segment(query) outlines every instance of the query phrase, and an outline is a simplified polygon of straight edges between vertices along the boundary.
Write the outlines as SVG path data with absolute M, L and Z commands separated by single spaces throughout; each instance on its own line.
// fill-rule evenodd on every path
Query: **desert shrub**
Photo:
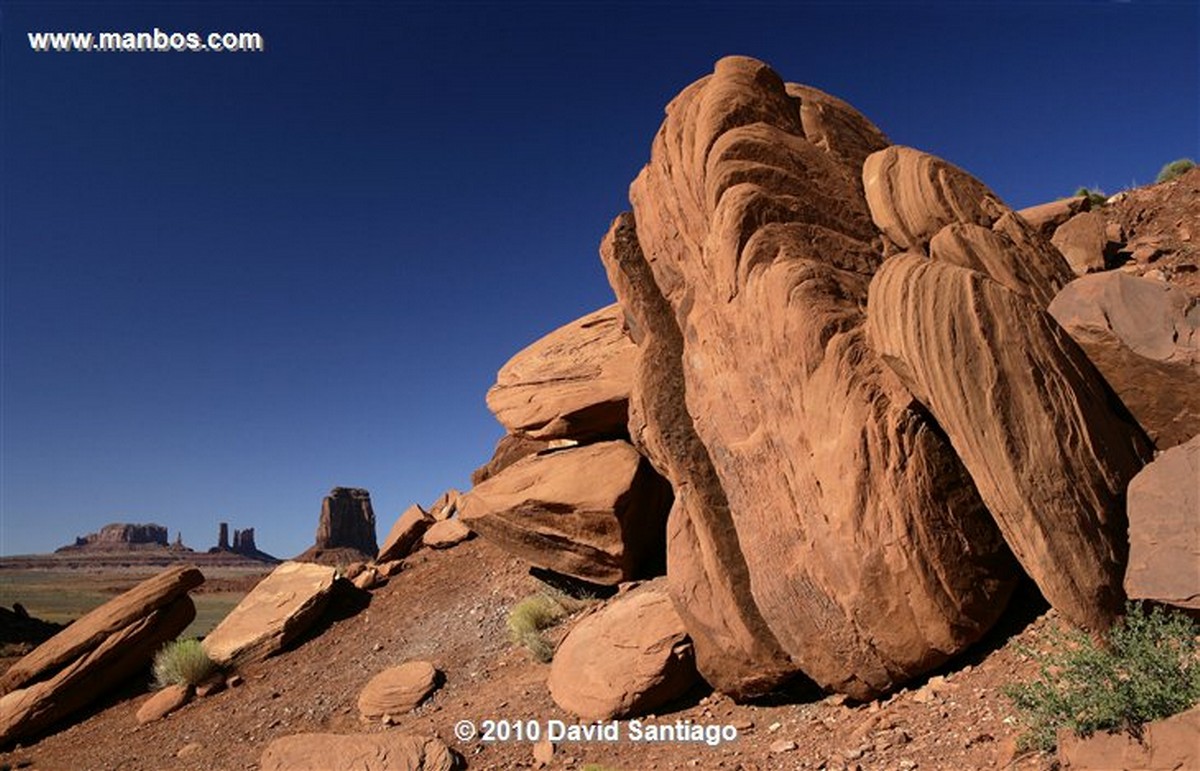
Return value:
M 553 656 L 553 646 L 540 634 L 546 629 L 553 627 L 570 614 L 594 602 L 594 598 L 587 597 L 578 599 L 562 593 L 548 590 L 528 596 L 511 608 L 507 621 L 510 640 L 525 647 L 541 662 L 549 662 Z
M 542 631 L 555 625 L 568 614 L 566 607 L 555 597 L 547 593 L 539 593 L 525 598 L 511 608 L 507 621 L 511 641 L 526 647 L 538 661 L 547 662 L 551 660 L 553 653 L 553 646 L 541 635 Z
M 1192 159 L 1186 158 L 1181 158 L 1164 165 L 1157 176 L 1156 183 L 1160 183 L 1172 180 L 1182 175 L 1196 166 L 1196 164 Z
M 166 645 L 156 653 L 153 664 L 153 670 L 156 686 L 161 688 L 171 684 L 186 685 L 199 685 L 217 672 L 218 666 L 211 660 L 203 649 L 199 640 L 193 638 L 176 640 Z
M 1079 187 L 1074 194 L 1075 197 L 1085 197 L 1089 199 L 1092 208 L 1102 207 L 1107 205 L 1108 197 L 1103 191 L 1097 188 L 1093 189 L 1085 187 Z
M 1007 687 L 1005 693 L 1018 709 L 1026 731 L 1018 741 L 1022 749 L 1054 750 L 1059 728 L 1068 728 L 1083 737 L 1099 730 L 1124 729 L 1137 735 L 1142 724 L 1178 713 L 1200 702 L 1200 660 L 1197 656 L 1197 623 L 1181 612 L 1167 612 L 1157 607 L 1148 612 L 1139 604 L 1129 604 L 1126 616 L 1107 633 L 1107 645 L 1097 644 L 1090 636 L 1078 631 L 1052 633 L 1050 650 L 1029 653 L 1039 661 L 1039 679 Z

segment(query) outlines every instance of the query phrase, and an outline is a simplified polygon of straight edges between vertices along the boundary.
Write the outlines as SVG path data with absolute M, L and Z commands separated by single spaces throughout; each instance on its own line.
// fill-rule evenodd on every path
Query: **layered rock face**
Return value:
M 693 640 L 700 672 L 719 690 L 742 696 L 763 692 L 801 671 L 823 686 L 859 697 L 875 696 L 938 664 L 978 639 L 1003 609 L 1019 571 L 1010 547 L 1056 606 L 1077 623 L 1096 626 L 1108 620 L 1122 596 L 1124 485 L 1148 457 L 1146 438 L 1068 336 L 1043 311 L 1074 273 L 1042 232 L 1011 211 L 981 183 L 940 159 L 889 144 L 883 134 L 848 105 L 808 87 L 787 84 L 759 61 L 731 57 L 672 101 L 646 167 L 630 188 L 634 212 L 616 219 L 600 253 L 638 348 L 629 408 L 631 441 L 675 488 L 668 528 L 668 576 L 672 596 Z M 923 277 L 903 290 L 883 291 L 882 275 L 927 266 L 946 281 Z M 949 322 L 962 332 L 983 328 L 989 333 L 942 343 Z M 1023 342 L 1034 346 L 1026 360 L 1004 349 Z M 1018 386 L 1030 390 L 1012 405 L 1001 399 Z M 1050 465 L 1036 471 L 1022 451 Z M 904 306 L 905 290 L 925 296 Z
M 938 663 L 978 638 L 1002 610 L 1017 574 L 1010 555 L 948 442 L 902 383 L 865 342 L 863 309 L 871 276 L 882 261 L 883 246 L 864 199 L 859 173 L 866 155 L 887 145 L 881 133 L 846 105 L 807 88 L 785 85 L 765 64 L 737 57 L 719 62 L 715 74 L 692 85 L 671 103 L 648 164 L 630 189 L 636 217 L 617 222 L 601 250 L 610 278 L 640 343 L 630 434 L 676 489 L 669 527 L 668 572 L 673 596 L 694 641 L 701 673 L 718 689 L 740 695 L 762 692 L 800 671 L 827 687 L 866 698 Z

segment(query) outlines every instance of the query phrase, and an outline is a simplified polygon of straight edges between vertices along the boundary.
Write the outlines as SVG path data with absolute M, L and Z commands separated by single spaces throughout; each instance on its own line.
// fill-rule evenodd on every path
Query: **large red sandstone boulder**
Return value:
M 589 581 L 610 585 L 662 569 L 664 520 L 672 498 L 670 488 L 626 441 L 610 441 L 526 457 L 472 489 L 461 501 L 459 519 L 468 527 L 513 554 L 534 565 Z
M 548 682 L 551 695 L 560 707 L 586 720 L 605 720 L 645 714 L 684 694 L 699 681 L 692 650 L 683 622 L 675 610 L 664 582 L 659 580 L 619 597 L 599 611 L 586 616 L 573 627 L 555 651 Z
M 386 716 L 397 717 L 413 710 L 437 688 L 439 673 L 433 665 L 424 661 L 414 661 L 388 668 L 373 677 L 361 691 L 357 703 L 360 714 L 365 719 L 377 719 Z
M 1139 736 L 1135 737 L 1128 732 L 1094 734 L 1088 737 L 1080 737 L 1065 729 L 1060 732 L 1058 740 L 1058 760 L 1063 771 L 1187 771 L 1200 768 L 1200 706 L 1184 712 L 1143 726 Z
M 1148 465 L 1130 482 L 1128 489 L 1129 543 L 1129 562 L 1124 584 L 1129 597 L 1200 610 L 1200 435 L 1181 445 L 1167 450 Z
M 443 742 L 436 738 L 391 732 L 376 734 L 298 734 L 274 739 L 262 754 L 259 763 L 260 771 L 450 771 L 456 767 L 455 755 Z
M 858 157 L 885 146 L 883 136 L 860 116 L 846 120 L 846 110 L 805 109 L 805 90 L 787 87 L 765 64 L 731 57 L 672 101 L 646 167 L 630 188 L 636 216 L 617 220 L 601 251 L 639 351 L 630 412 L 630 435 L 679 493 L 668 525 L 668 573 L 673 597 L 694 644 L 701 673 L 718 689 L 737 695 L 761 693 L 802 670 L 823 686 L 865 699 L 939 664 L 979 638 L 1001 612 L 1017 575 L 1010 555 L 949 443 L 897 377 L 865 342 L 863 313 L 870 277 L 882 260 L 883 244 L 867 207 Z M 940 197 L 949 215 L 914 219 L 898 211 L 893 241 L 927 240 L 959 216 L 958 189 Z M 980 185 L 972 207 L 991 197 Z M 1004 213 L 997 201 L 985 227 Z
M 1088 211 L 1077 215 L 1058 227 L 1051 238 L 1053 245 L 1060 251 L 1076 274 L 1080 276 L 1093 272 L 1106 270 L 1106 252 L 1108 243 L 1105 218 L 1100 212 Z
M 499 371 L 496 384 L 487 393 L 488 407 L 511 433 L 534 439 L 572 438 L 577 439 L 614 438 L 625 432 L 634 347 L 624 332 L 620 306 L 614 304 L 561 327 L 517 354 Z
M 320 615 L 327 603 L 335 580 L 335 568 L 310 563 L 286 562 L 257 584 L 202 642 L 205 652 L 219 665 L 242 664 L 267 658 L 280 650 L 306 630 Z
M 1049 306 L 1049 312 L 1079 344 L 1161 450 L 1175 446 L 1200 433 L 1200 300 L 1183 290 L 1164 283 L 1116 272 L 1081 277 L 1063 289 Z
M 14 664 L 0 678 L 0 695 L 45 678 L 131 624 L 173 603 L 204 582 L 204 576 L 193 566 L 177 566 L 163 571 L 81 617 Z
M 6 674 L 3 682 L 4 694 L 0 699 L 0 746 L 44 730 L 146 670 L 160 646 L 180 634 L 195 617 L 195 608 L 186 591 L 202 583 L 204 577 L 193 567 L 176 567 L 159 574 L 84 616 L 18 662 Z
M 945 430 L 1015 554 L 1048 601 L 1073 623 L 1097 630 L 1107 628 L 1123 604 L 1122 579 L 1126 560 L 1124 490 L 1150 456 L 1150 442 L 1118 402 L 1081 350 L 1051 318 L 1028 299 L 981 273 L 912 253 L 891 258 L 874 276 L 868 304 L 870 341 Z

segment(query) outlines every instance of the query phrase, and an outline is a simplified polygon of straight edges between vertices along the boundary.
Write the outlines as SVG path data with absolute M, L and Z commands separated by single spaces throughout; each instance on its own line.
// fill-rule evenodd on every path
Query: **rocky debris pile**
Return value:
M 550 693 L 560 707 L 586 720 L 603 720 L 645 714 L 683 695 L 699 682 L 691 644 L 682 621 L 675 611 L 664 580 L 658 579 L 620 595 L 600 610 L 581 619 L 569 632 L 555 651 L 548 682 Z
M 374 559 L 379 551 L 375 531 L 375 517 L 368 490 L 357 488 L 334 487 L 323 501 L 314 545 L 297 557 L 297 561 L 337 564 Z
M 204 576 L 195 567 L 179 566 L 163 571 L 82 617 L 11 666 L 0 679 L 0 746 L 37 733 L 93 702 L 100 696 L 146 669 L 161 644 L 175 638 L 195 618 L 195 607 L 187 592 L 203 583 Z
M 267 658 L 297 638 L 320 616 L 330 598 L 336 576 L 334 568 L 321 565 L 286 561 L 253 588 L 201 643 L 210 658 L 221 666 L 236 665 Z
M 398 768 L 407 771 L 450 771 L 458 766 L 456 755 L 440 739 L 393 732 L 378 734 L 298 734 L 274 740 L 263 753 L 259 762 L 260 771 L 393 771 Z
M 717 689 L 740 698 L 768 692 L 802 672 L 826 688 L 863 699 L 886 693 L 971 646 L 998 620 L 1023 569 L 1068 620 L 1093 629 L 1105 628 L 1122 606 L 1126 547 L 1125 486 L 1151 457 L 1150 440 L 1088 357 L 1046 310 L 1076 273 L 1048 237 L 1086 212 L 1074 201 L 1021 217 L 965 171 L 917 150 L 896 146 L 848 104 L 806 86 L 786 83 L 761 62 L 733 56 L 672 100 L 646 166 L 631 186 L 632 212 L 619 216 L 601 244 L 601 256 L 619 303 L 573 322 L 519 353 L 501 371 L 488 403 L 509 433 L 462 501 L 459 515 L 472 529 L 534 565 L 591 581 L 614 584 L 665 563 L 670 595 L 692 643 L 699 672 Z
M 112 523 L 102 527 L 98 532 L 75 538 L 76 543 L 58 548 L 55 553 L 60 553 L 84 550 L 91 551 L 109 551 L 147 547 L 169 547 L 167 527 L 152 523 L 146 524 Z

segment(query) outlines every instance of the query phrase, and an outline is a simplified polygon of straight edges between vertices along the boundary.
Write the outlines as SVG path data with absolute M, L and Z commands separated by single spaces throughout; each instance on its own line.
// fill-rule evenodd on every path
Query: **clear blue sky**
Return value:
M 312 544 L 321 498 L 335 484 L 370 489 L 382 536 L 403 507 L 467 482 L 502 432 L 484 406 L 484 393 L 508 357 L 540 335 L 611 300 L 596 246 L 647 154 L 667 100 L 729 53 L 765 59 L 786 78 L 825 89 L 857 106 L 895 141 L 933 152 L 973 172 L 1016 208 L 1038 203 L 1089 185 L 1111 192 L 1151 180 L 1165 161 L 1199 154 L 1200 2 L 1131 2 L 893 3 L 348 3 L 0 3 L 2 325 L 0 555 L 48 551 L 110 521 L 159 522 L 197 549 L 213 545 L 219 520 L 256 528 L 260 547 L 285 558 Z M 34 54 L 26 32 L 142 30 L 258 31 L 267 43 L 263 54 Z

